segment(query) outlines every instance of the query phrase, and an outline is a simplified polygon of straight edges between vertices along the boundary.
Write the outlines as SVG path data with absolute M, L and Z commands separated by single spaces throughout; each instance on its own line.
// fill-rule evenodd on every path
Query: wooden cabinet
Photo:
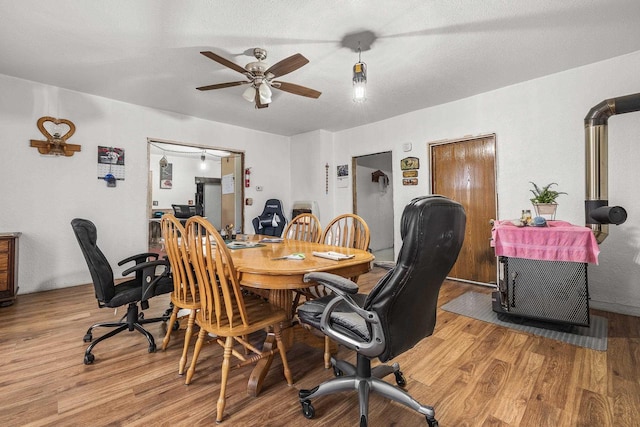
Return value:
M 18 289 L 17 285 L 18 263 L 18 239 L 21 233 L 0 233 L 0 306 L 4 306 L 11 305 L 15 299 Z

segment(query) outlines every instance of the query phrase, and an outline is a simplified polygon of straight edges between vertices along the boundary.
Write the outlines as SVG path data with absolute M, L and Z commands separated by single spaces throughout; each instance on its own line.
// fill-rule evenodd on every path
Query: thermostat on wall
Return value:
M 404 143 L 402 146 L 403 151 L 408 152 L 412 150 L 412 143 L 408 142 L 409 143 Z

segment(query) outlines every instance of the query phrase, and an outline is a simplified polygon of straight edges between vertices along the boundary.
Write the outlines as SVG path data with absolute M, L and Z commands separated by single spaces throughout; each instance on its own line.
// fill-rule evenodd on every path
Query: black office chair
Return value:
M 84 342 L 91 342 L 93 338 L 93 329 L 97 327 L 104 327 L 115 328 L 92 342 L 86 349 L 84 359 L 84 364 L 92 364 L 95 356 L 90 352 L 100 342 L 125 330 L 133 331 L 134 329 L 141 333 L 147 338 L 149 345 L 148 352 L 154 352 L 156 348 L 154 337 L 141 325 L 149 323 L 168 320 L 170 313 L 170 309 L 160 318 L 144 319 L 143 313 L 139 312 L 138 301 L 143 311 L 149 307 L 148 299 L 154 296 L 171 292 L 173 288 L 173 281 L 169 274 L 170 268 L 167 260 L 158 260 L 158 254 L 152 253 L 145 253 L 126 258 L 117 264 L 122 265 L 134 261 L 136 265 L 124 271 L 123 277 L 135 272 L 135 278 L 123 282 L 116 285 L 111 267 L 108 261 L 97 245 L 97 231 L 95 225 L 89 220 L 76 218 L 70 222 L 90 271 L 99 308 L 115 308 L 128 304 L 127 314 L 117 322 L 105 322 L 97 323 L 91 326 L 84 337 Z M 162 266 L 160 274 L 155 273 Z
M 358 390 L 360 409 L 360 427 L 367 426 L 369 392 L 377 392 L 388 398 L 403 404 L 423 414 L 431 427 L 438 426 L 433 407 L 422 405 L 399 387 L 404 387 L 406 382 L 398 364 L 371 367 L 371 360 L 377 358 L 383 363 L 410 349 L 424 338 L 432 334 L 435 325 L 437 303 L 440 287 L 456 260 L 464 238 L 466 215 L 461 205 L 442 196 L 433 195 L 414 199 L 405 207 L 401 221 L 401 235 L 403 242 L 396 264 L 375 286 L 368 295 L 358 293 L 358 286 L 348 279 L 328 273 L 308 273 L 304 281 L 319 283 L 331 289 L 334 294 L 306 302 L 297 309 L 300 321 L 320 330 L 335 341 L 357 352 L 357 366 L 340 360 L 331 359 L 336 377 L 310 390 L 299 390 L 299 397 L 305 418 L 313 418 L 315 414 L 311 399 L 328 394 L 350 390 Z M 395 374 L 397 387 L 379 379 L 391 373 Z
M 287 223 L 287 220 L 282 209 L 282 202 L 277 199 L 268 199 L 266 202 L 262 213 L 257 217 L 253 218 L 252 223 L 255 233 L 257 234 L 281 237 L 284 229 Z

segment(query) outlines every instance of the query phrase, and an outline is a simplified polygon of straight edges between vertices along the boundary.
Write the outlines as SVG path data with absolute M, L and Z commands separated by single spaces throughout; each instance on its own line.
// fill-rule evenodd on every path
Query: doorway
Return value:
M 149 231 L 149 243 L 150 249 L 158 247 L 159 233 L 159 217 L 164 213 L 173 213 L 172 205 L 194 205 L 198 213 L 206 217 L 217 229 L 233 223 L 237 233 L 244 233 L 244 187 L 242 183 L 242 173 L 244 162 L 244 153 L 227 149 L 207 147 L 153 139 L 148 139 L 148 153 L 149 175 L 147 194 L 148 217 L 150 222 Z
M 370 244 L 370 249 L 378 261 L 395 261 L 394 244 L 394 226 L 392 168 L 392 152 L 383 152 L 353 158 L 352 162 L 353 176 L 353 212 L 363 218 L 369 227 L 371 239 Z
M 496 218 L 497 207 L 495 159 L 495 135 L 486 136 L 429 144 L 429 150 L 431 161 L 431 179 L 432 193 L 443 195 L 461 203 L 465 209 L 467 217 L 465 239 L 457 261 L 448 277 L 460 280 L 483 284 L 495 283 L 497 278 L 495 251 L 490 246 L 491 231 L 490 220 Z

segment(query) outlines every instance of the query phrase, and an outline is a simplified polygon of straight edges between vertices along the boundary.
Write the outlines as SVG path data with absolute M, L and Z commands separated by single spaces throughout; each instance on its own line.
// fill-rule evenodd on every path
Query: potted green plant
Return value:
M 533 185 L 533 189 L 529 190 L 533 193 L 534 197 L 530 199 L 534 207 L 537 216 L 541 216 L 551 220 L 555 219 L 555 216 L 557 208 L 557 204 L 556 200 L 559 195 L 568 193 L 551 190 L 552 185 L 559 185 L 553 182 L 541 187 L 533 182 L 529 182 Z

